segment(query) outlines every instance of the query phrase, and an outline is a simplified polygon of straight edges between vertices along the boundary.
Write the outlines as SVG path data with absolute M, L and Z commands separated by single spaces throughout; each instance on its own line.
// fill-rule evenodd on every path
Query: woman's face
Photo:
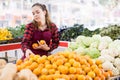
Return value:
M 36 22 L 42 22 L 42 20 L 45 20 L 45 16 L 46 12 L 42 10 L 39 6 L 34 6 L 33 8 L 32 6 L 32 11 L 33 17 Z

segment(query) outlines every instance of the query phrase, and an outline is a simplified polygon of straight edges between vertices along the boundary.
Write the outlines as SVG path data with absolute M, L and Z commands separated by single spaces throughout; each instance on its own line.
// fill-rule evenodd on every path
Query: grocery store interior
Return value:
M 0 80 L 10 80 L 5 77 L 5 75 L 10 75 L 11 79 L 11 80 L 24 80 L 19 76 L 23 76 L 28 80 L 120 80 L 120 44 L 120 0 L 0 0 L 0 61 L 1 59 L 0 66 L 1 70 L 0 71 Z M 30 23 L 33 19 L 32 9 L 32 5 L 38 2 L 42 4 L 45 4 L 50 15 L 50 18 L 53 23 L 57 26 L 59 35 L 60 42 L 58 47 L 52 51 L 50 56 L 45 56 L 31 55 L 30 57 L 23 60 L 21 59 L 24 54 L 22 50 L 21 49 L 21 44 L 23 37 L 25 29 L 26 24 Z M 16 71 L 12 73 L 9 73 L 5 71 L 8 68 L 4 65 L 7 65 L 11 67 L 11 72 L 14 66 L 15 68 L 16 66 Z M 21 73 L 15 79 L 13 78 L 13 74 Z M 7 63 L 12 63 L 16 65 L 12 66 L 11 66 Z M 30 71 L 31 72 L 24 71 L 24 69 L 29 69 Z M 25 75 L 26 73 L 30 73 L 30 75 Z M 30 77 L 31 74 L 34 78 Z M 31 67 L 32 65 L 33 64 L 34 67 Z M 32 62 L 31 64 L 30 62 L 31 60 Z M 43 67 L 39 67 L 39 65 L 41 66 Z M 51 65 L 55 67 L 51 67 L 51 66 Z M 1 61 L 4 60 L 6 61 Z

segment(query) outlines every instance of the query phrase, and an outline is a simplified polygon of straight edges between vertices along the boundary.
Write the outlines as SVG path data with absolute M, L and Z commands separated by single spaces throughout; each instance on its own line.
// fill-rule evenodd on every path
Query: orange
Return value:
M 23 63 L 27 66 L 31 65 L 32 63 L 32 61 L 26 61 Z
M 52 66 L 52 68 L 57 69 L 57 64 L 53 63 Z
M 30 69 L 33 70 L 38 67 L 38 63 L 34 62 L 30 65 Z
M 20 65 L 17 65 L 17 71 L 20 71 L 22 69 Z
M 39 45 L 44 45 L 46 43 L 45 40 L 40 40 L 39 43 Z
M 76 73 L 76 68 L 72 67 L 69 68 L 69 73 L 73 74 Z
M 48 73 L 49 71 L 49 74 L 54 74 L 55 73 L 55 69 L 49 69 Z
M 106 78 L 110 77 L 110 73 L 108 72 L 104 72 L 103 74 L 105 77 Z
M 91 71 L 90 67 L 84 67 L 84 71 L 87 73 Z
M 40 73 L 40 72 L 39 68 L 37 68 L 33 70 L 33 72 L 35 75 L 39 75 Z
M 93 79 L 96 80 L 101 80 L 101 78 L 97 76 Z
M 69 68 L 70 66 L 71 68 L 71 64 L 67 62 L 64 64 L 64 65 Z
M 63 65 L 64 61 L 62 59 L 58 59 L 56 62 L 57 65 Z
M 73 64 L 75 61 L 75 60 L 71 58 L 70 60 L 69 58 L 69 62 L 72 66 Z
M 92 59 L 89 59 L 87 60 L 90 65 L 93 65 L 94 63 Z
M 82 68 L 76 68 L 76 74 L 81 74 L 82 72 Z
M 53 80 L 53 76 L 51 75 L 47 75 L 46 78 L 46 80 Z
M 50 64 L 46 64 L 45 67 L 47 69 L 51 69 L 52 67 L 52 65 Z
M 66 74 L 67 74 L 69 70 L 68 71 L 68 67 L 64 66 L 60 66 L 59 71 L 61 72 L 59 73 Z
M 48 70 L 45 68 L 43 68 L 41 72 L 42 75 L 47 75 L 48 74 Z
M 78 75 L 77 78 L 77 80 L 85 80 L 85 76 L 83 75 Z
M 101 75 L 100 76 L 101 80 L 105 80 L 105 76 L 103 74 Z
M 90 72 L 89 71 L 87 75 L 91 77 L 92 78 L 94 78 L 96 76 L 95 73 L 96 72 L 91 71 Z
M 19 65 L 23 62 L 22 61 L 20 58 L 19 60 L 17 60 L 16 64 Z
M 70 79 L 68 80 L 76 80 L 77 78 L 74 74 L 70 74 L 68 75 Z
M 98 67 L 96 64 L 92 64 L 94 65 L 91 65 L 91 69 L 94 70 L 95 68 L 99 68 Z
M 97 59 L 95 62 L 96 65 L 98 65 L 102 64 L 102 61 Z
M 32 46 L 33 49 L 37 48 L 39 45 L 37 43 L 33 43 Z
M 85 59 L 81 59 L 80 62 L 81 66 L 82 64 L 86 64 L 87 62 L 87 60 Z
M 102 72 L 99 68 L 95 68 L 94 71 L 96 74 L 98 76 L 102 74 Z
M 106 71 L 111 75 L 109 76 L 113 76 L 113 72 L 110 70 Z
M 81 67 L 80 63 L 78 62 L 74 62 L 73 65 L 73 67 L 77 68 Z
M 45 63 L 46 60 L 42 57 L 41 57 L 37 59 L 37 61 L 39 64 L 44 63 Z
M 70 80 L 69 76 L 66 75 L 62 75 L 62 78 L 65 80 Z
M 85 80 L 94 80 L 89 76 L 87 75 L 85 78 Z
M 34 56 L 34 54 L 30 54 L 29 58 L 33 58 Z
M 34 61 L 37 61 L 38 58 L 40 58 L 40 55 L 34 55 L 34 58 L 33 56 Z
M 40 76 L 38 80 L 46 80 L 47 76 L 45 75 L 40 75 Z

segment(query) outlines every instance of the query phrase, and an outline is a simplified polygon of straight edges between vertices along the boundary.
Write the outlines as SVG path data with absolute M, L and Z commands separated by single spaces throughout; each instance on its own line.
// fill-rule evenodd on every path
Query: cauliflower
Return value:
M 105 54 L 104 54 L 99 57 L 97 58 L 103 62 L 107 61 L 114 62 L 114 58 L 112 56 Z
M 113 42 L 109 44 L 109 48 L 116 48 L 120 47 L 120 40 L 114 40 Z
M 100 42 L 100 43 L 98 47 L 99 50 L 103 50 L 108 48 L 108 43 L 104 41 Z
M 119 53 L 117 49 L 113 48 L 109 49 L 108 50 L 108 54 L 113 57 L 115 57 L 119 55 Z
M 116 58 L 114 62 L 114 64 L 120 71 L 120 58 Z
M 102 55 L 107 54 L 108 56 L 109 50 L 107 49 L 103 49 L 100 54 Z
M 114 66 L 113 65 L 111 62 L 107 61 L 105 61 L 102 65 L 103 69 L 106 70 L 112 70 Z
M 112 42 L 112 39 L 108 36 L 103 36 L 102 38 L 101 36 L 100 42 L 107 42 L 108 44 Z

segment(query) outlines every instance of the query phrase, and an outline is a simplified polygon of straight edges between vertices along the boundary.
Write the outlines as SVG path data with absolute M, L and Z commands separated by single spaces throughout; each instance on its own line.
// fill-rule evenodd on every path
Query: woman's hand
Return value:
M 46 51 L 50 50 L 50 49 L 47 44 L 43 44 L 45 45 L 41 45 L 41 49 L 45 50 Z
M 31 54 L 35 54 L 29 49 L 27 49 L 25 55 L 25 56 L 29 58 L 30 53 Z
M 41 49 L 46 51 L 50 50 L 50 49 L 46 43 L 42 45 L 40 45 L 34 49 Z

